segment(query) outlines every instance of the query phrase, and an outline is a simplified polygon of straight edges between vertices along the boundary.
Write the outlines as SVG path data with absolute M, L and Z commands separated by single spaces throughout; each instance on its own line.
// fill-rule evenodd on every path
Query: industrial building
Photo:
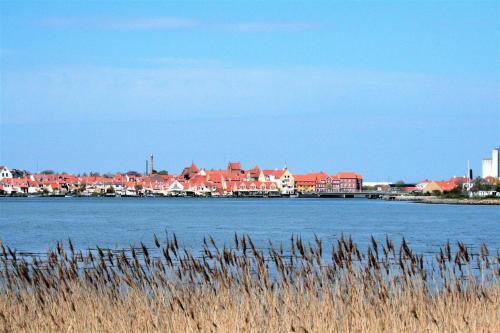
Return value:
M 492 151 L 492 158 L 488 159 L 483 159 L 482 162 L 482 178 L 492 177 L 496 178 L 500 178 L 500 163 L 499 165 L 500 157 L 500 147 L 498 148 L 494 148 Z

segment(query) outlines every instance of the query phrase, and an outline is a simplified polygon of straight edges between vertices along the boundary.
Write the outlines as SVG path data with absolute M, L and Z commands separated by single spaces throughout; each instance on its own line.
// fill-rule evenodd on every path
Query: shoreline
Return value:
M 482 199 L 472 198 L 457 198 L 459 199 L 421 196 L 383 196 L 377 200 L 393 201 L 408 202 L 424 204 L 439 204 L 462 205 L 500 205 L 500 198 L 497 199 L 493 198 Z M 375 200 L 372 198 L 333 198 L 323 198 L 299 196 L 298 197 L 282 196 L 273 196 L 269 197 L 255 196 L 222 196 L 218 197 L 188 196 L 75 196 L 67 196 L 66 198 L 107 198 L 111 199 L 118 198 L 139 198 L 143 199 L 148 198 L 168 198 L 219 199 L 229 198 L 240 199 L 288 199 L 292 198 L 297 200 L 304 199 L 316 199 L 320 200 L 329 199 L 358 199 Z M 35 196 L 0 196 L 0 198 L 65 198 L 63 195 L 37 195 Z
M 483 199 L 463 198 L 457 199 L 447 198 L 431 197 L 409 196 L 400 196 L 393 199 L 395 201 L 405 201 L 424 204 L 440 204 L 463 205 L 500 205 L 500 199 Z

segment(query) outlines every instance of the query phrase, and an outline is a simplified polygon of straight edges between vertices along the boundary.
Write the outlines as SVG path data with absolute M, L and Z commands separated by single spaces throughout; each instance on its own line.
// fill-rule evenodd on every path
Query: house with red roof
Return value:
M 125 175 L 125 180 L 128 182 L 139 182 L 143 179 L 141 175 L 134 172 L 130 172 Z
M 243 179 L 254 181 L 258 181 L 261 177 L 262 171 L 258 165 L 257 165 L 251 169 L 247 170 L 243 172 Z
M 458 186 L 460 186 L 461 185 L 453 181 L 434 181 L 430 183 L 429 183 L 424 187 L 423 192 L 424 193 L 432 193 L 436 191 L 442 193 L 446 191 L 450 191 L 454 189 Z
M 317 184 L 323 181 L 325 181 L 328 176 L 325 172 L 317 172 L 315 173 L 310 173 L 299 175 L 294 175 L 295 191 L 299 193 L 309 193 L 316 192 L 317 188 Z
M 240 162 L 229 162 L 228 165 L 227 170 L 231 173 L 238 174 L 242 174 L 243 172 Z
M 226 182 L 223 191 L 223 195 L 230 196 L 237 196 L 241 197 L 250 196 L 254 197 L 257 196 L 280 196 L 280 190 L 276 182 L 266 181 L 267 182 L 253 181 L 248 181 L 244 180 L 242 181 L 234 181 Z
M 2 189 L 2 193 L 6 195 L 27 194 L 28 194 L 29 186 L 29 178 L 4 178 L 0 180 L 0 185 Z
M 233 173 L 229 171 L 225 170 L 205 170 L 204 172 L 206 176 L 206 180 L 209 181 L 216 183 L 222 183 L 225 181 L 238 181 L 242 179 L 243 178 L 242 174 Z
M 173 178 L 171 179 L 165 183 L 163 194 L 167 196 L 184 196 L 186 195 L 186 191 L 183 184 L 179 181 Z
M 258 180 L 261 182 L 275 182 L 279 189 L 281 194 L 285 195 L 289 195 L 295 193 L 295 182 L 294 177 L 287 168 L 282 169 L 268 170 L 262 170 Z
M 186 180 L 188 180 L 197 175 L 200 171 L 196 164 L 193 161 L 192 163 L 189 167 L 185 167 L 181 173 L 179 177 L 180 178 Z
M 333 193 L 340 192 L 340 178 L 336 175 L 332 175 L 334 176 L 328 176 L 324 179 L 320 179 L 316 184 L 316 192 L 321 193 Z
M 417 183 L 415 186 L 418 192 L 419 191 L 423 191 L 423 190 L 425 187 L 426 186 L 430 183 L 432 183 L 432 180 L 424 179 L 426 180 L 423 180 Z
M 356 173 L 352 172 L 338 172 L 337 175 L 340 181 L 340 191 L 343 192 L 354 192 L 362 190 L 363 179 L 362 176 Z

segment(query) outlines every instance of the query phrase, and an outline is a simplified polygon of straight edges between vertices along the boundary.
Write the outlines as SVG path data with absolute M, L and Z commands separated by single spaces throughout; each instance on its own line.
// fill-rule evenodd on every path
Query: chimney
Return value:
M 152 153 L 150 156 L 150 176 L 152 176 L 154 171 L 154 158 Z

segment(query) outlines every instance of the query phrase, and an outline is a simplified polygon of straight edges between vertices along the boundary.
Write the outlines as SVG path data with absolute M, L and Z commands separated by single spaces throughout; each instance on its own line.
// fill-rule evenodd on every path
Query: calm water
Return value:
M 153 232 L 161 239 L 165 237 L 165 227 L 170 232 L 175 232 L 181 244 L 198 251 L 204 236 L 211 235 L 217 241 L 231 243 L 235 232 L 249 234 L 258 246 L 265 247 L 270 239 L 276 244 L 282 241 L 287 242 L 292 234 L 299 234 L 306 239 L 311 238 L 315 232 L 326 244 L 343 232 L 350 235 L 364 248 L 371 234 L 382 240 L 386 234 L 396 240 L 405 237 L 418 253 L 433 253 L 448 240 L 452 242 L 461 241 L 476 249 L 483 241 L 493 250 L 500 249 L 500 210 L 499 206 L 432 205 L 359 199 L 210 199 L 188 198 L 0 198 L 0 239 L 9 246 L 23 252 L 43 252 L 58 240 L 72 239 L 77 247 L 83 249 L 100 247 L 121 248 L 142 242 L 151 245 Z

